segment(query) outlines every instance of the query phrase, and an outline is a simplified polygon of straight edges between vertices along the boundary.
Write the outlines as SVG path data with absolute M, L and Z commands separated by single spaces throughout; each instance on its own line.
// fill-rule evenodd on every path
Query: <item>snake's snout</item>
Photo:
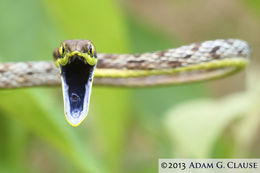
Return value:
M 68 59 L 68 64 L 75 63 L 78 61 L 82 63 L 87 64 L 87 60 L 83 57 L 76 55 L 73 56 Z

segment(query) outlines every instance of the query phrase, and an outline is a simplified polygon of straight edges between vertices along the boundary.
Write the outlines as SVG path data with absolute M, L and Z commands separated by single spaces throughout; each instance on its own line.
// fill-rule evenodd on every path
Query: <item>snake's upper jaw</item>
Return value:
M 61 78 L 62 86 L 63 90 L 63 94 L 65 114 L 67 121 L 73 126 L 78 126 L 86 117 L 88 113 L 88 109 L 89 105 L 91 91 L 94 71 L 96 65 L 92 66 L 85 62 L 83 58 L 75 57 L 72 61 L 67 64 L 68 65 L 62 66 L 60 64 Z

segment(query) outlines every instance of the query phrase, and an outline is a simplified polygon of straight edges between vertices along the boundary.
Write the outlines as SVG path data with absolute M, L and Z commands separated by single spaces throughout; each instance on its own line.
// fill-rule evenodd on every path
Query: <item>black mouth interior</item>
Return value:
M 84 62 L 84 59 L 78 56 L 73 56 L 75 57 L 71 57 L 71 61 L 66 65 L 62 67 L 62 75 L 64 79 L 64 81 L 68 87 L 68 94 L 70 105 L 70 111 L 71 115 L 75 117 L 79 117 L 83 109 L 84 103 L 84 99 L 86 92 L 90 92 L 86 90 L 86 84 L 92 80 L 92 75 L 94 67 Z

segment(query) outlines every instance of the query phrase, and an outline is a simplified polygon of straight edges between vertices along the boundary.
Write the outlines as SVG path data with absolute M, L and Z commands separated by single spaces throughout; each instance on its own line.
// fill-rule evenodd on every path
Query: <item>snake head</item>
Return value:
M 66 40 L 61 43 L 61 45 L 55 49 L 53 54 L 56 66 L 59 68 L 60 72 L 62 87 L 63 91 L 64 107 L 65 115 L 68 122 L 73 126 L 77 126 L 86 118 L 88 111 L 89 104 L 91 91 L 93 80 L 93 76 L 97 61 L 96 51 L 94 46 L 90 40 Z

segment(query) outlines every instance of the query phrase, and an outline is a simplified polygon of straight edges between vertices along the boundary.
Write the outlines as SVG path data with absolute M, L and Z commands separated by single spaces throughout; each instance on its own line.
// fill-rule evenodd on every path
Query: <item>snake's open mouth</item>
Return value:
M 92 86 L 93 74 L 95 67 L 95 65 L 93 66 L 88 63 L 85 58 L 78 55 L 74 55 L 69 58 L 69 60 L 66 65 L 60 65 L 62 85 L 63 89 L 63 94 L 65 110 L 66 117 L 69 123 L 73 126 L 77 126 L 84 120 L 87 115 L 88 111 L 90 95 Z

